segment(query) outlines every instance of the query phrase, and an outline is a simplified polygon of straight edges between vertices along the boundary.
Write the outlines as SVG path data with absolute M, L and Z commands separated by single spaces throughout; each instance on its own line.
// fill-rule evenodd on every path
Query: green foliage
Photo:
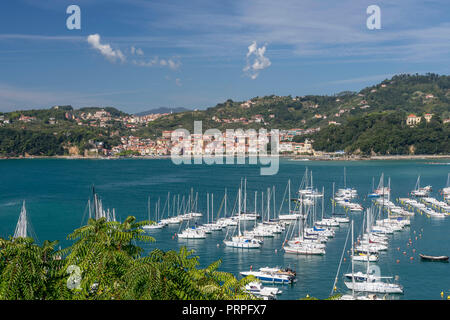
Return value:
M 140 155 L 139 151 L 129 150 L 124 150 L 117 154 L 119 156 L 138 156 Z
M 450 125 L 442 123 L 439 116 L 433 116 L 432 120 L 428 123 L 423 118 L 419 126 L 413 127 L 406 126 L 406 113 L 400 112 L 388 111 L 386 112 L 373 113 L 358 117 L 349 118 L 347 122 L 340 126 L 329 126 L 323 129 L 311 137 L 314 141 L 313 146 L 316 150 L 321 150 L 329 152 L 334 152 L 340 150 L 345 150 L 346 152 L 367 155 L 375 154 L 388 155 L 429 154 L 450 154 Z
M 231 274 L 218 271 L 221 261 L 217 261 L 203 269 L 199 268 L 199 257 L 192 256 L 194 252 L 182 247 L 179 252 L 171 250 L 166 252 L 156 249 L 143 257 L 144 251 L 137 243 L 154 242 L 153 238 L 145 234 L 142 226 L 153 222 L 149 221 L 136 222 L 135 217 L 129 216 L 123 223 L 109 222 L 104 218 L 96 220 L 90 219 L 87 225 L 76 230 L 67 237 L 74 242 L 71 246 L 59 251 L 54 250 L 55 242 L 44 242 L 43 246 L 36 245 L 31 238 L 21 238 L 6 240 L 0 238 L 0 299 L 113 299 L 117 300 L 130 299 L 199 299 L 255 299 L 244 290 L 246 284 L 255 280 L 254 276 L 238 280 Z M 80 268 L 81 276 L 78 288 L 69 289 L 67 283 L 70 275 L 68 271 L 72 265 Z
M 59 138 L 49 133 L 41 132 L 34 132 L 26 130 L 18 130 L 7 128 L 0 128 L 0 154 L 10 156 L 23 155 L 26 153 L 32 155 L 47 156 L 60 155 L 64 152 Z

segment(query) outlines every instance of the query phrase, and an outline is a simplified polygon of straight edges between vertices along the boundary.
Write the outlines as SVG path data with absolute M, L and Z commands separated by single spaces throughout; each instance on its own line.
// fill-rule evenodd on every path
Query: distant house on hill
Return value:
M 406 120 L 406 124 L 409 126 L 413 126 L 420 123 L 421 121 L 421 117 L 414 114 L 409 114 Z
M 25 116 L 22 114 L 18 120 L 21 121 L 26 122 L 30 122 L 36 120 L 36 117 L 29 116 Z
M 424 117 L 427 123 L 430 122 L 431 118 L 432 118 L 433 114 L 430 114 L 428 113 L 424 115 Z

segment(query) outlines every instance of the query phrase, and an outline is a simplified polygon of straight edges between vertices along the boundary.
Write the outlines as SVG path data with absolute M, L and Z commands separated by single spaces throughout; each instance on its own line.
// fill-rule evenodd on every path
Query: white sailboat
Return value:
M 142 226 L 143 229 L 146 230 L 153 230 L 165 228 L 166 224 L 161 222 L 157 222 L 152 224 Z M 159 198 L 157 203 L 155 203 L 155 221 L 158 221 L 158 212 Z M 150 197 L 148 197 L 148 220 L 151 221 L 151 219 L 150 214 L 151 216 L 150 207 Z
M 325 218 L 324 215 L 324 206 L 325 208 L 324 201 L 324 197 L 322 197 L 322 204 L 321 208 L 322 212 L 321 220 L 315 222 L 315 225 L 321 227 L 339 227 L 339 222 L 332 217 L 333 218 Z M 324 195 L 324 189 L 323 187 L 322 192 Z
M 25 204 L 25 200 L 24 199 L 23 203 L 17 224 L 15 230 L 13 238 L 24 238 L 28 237 L 28 228 L 27 213 Z
M 305 239 L 304 234 L 305 236 L 305 225 L 306 215 L 302 215 L 302 220 L 301 218 L 302 223 L 300 223 L 300 218 L 299 221 L 298 236 L 294 238 L 289 241 L 284 241 L 282 248 L 285 253 L 301 255 L 321 255 L 325 254 L 325 246 L 318 238 L 314 239 Z M 294 231 L 295 226 L 294 224 L 293 229 Z
M 339 214 L 335 212 L 335 203 L 336 205 L 335 196 L 335 184 L 333 181 L 333 188 L 332 195 L 333 193 L 332 204 L 332 218 L 336 221 L 341 224 L 345 223 L 349 223 L 350 221 L 349 217 L 344 214 Z
M 232 236 L 230 241 L 225 239 L 224 242 L 225 246 L 230 247 L 236 248 L 251 249 L 257 249 L 261 247 L 261 242 L 256 239 L 252 237 L 244 236 L 241 231 L 241 225 L 239 217 L 240 217 L 241 211 L 241 190 L 239 187 L 238 196 L 238 204 L 239 202 L 238 209 L 238 233 L 236 236 Z
M 419 174 L 414 190 L 411 191 L 411 195 L 417 197 L 427 197 L 429 194 L 431 190 L 431 186 L 422 187 L 421 189 L 420 184 L 420 176 Z
M 286 214 L 279 214 L 278 218 L 279 218 L 280 221 L 293 221 L 297 220 L 300 216 L 299 213 L 296 212 L 291 210 L 291 182 L 289 178 L 287 187 L 288 189 L 288 213 Z M 284 202 L 284 197 L 283 200 L 281 207 L 281 209 Z

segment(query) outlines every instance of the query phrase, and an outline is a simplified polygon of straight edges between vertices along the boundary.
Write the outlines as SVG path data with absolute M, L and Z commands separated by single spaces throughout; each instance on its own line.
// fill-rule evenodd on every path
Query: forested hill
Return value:
M 138 137 L 155 138 L 161 137 L 162 131 L 183 128 L 193 131 L 194 120 L 202 120 L 202 129 L 217 128 L 221 130 L 229 128 L 257 129 L 263 127 L 269 129 L 320 128 L 320 132 L 308 137 L 314 140 L 313 146 L 316 150 L 333 151 L 344 150 L 350 153 L 371 154 L 450 154 L 449 138 L 450 98 L 450 76 L 432 74 L 398 75 L 357 92 L 347 91 L 332 95 L 281 96 L 273 95 L 252 98 L 246 101 L 234 101 L 230 99 L 205 110 L 186 111 L 162 116 L 148 123 L 128 122 L 132 116 L 112 107 L 89 107 L 75 110 L 70 106 L 60 106 L 47 109 L 29 110 L 0 113 L 0 156 L 75 154 L 82 154 L 86 151 L 101 145 L 108 149 L 112 146 L 120 144 L 120 137 L 133 135 Z M 406 125 L 406 119 L 411 112 L 421 118 L 421 123 L 413 127 Z M 101 119 L 84 118 L 82 114 L 97 113 L 102 114 L 101 110 L 107 111 L 109 118 Z M 429 123 L 422 117 L 432 113 L 432 118 Z M 295 138 L 304 140 L 305 136 L 299 136 Z
M 332 125 L 309 137 L 314 140 L 313 145 L 314 149 L 329 152 L 333 152 L 343 150 L 350 154 L 371 155 L 384 155 L 441 154 L 450 155 L 450 123 L 444 124 L 438 114 L 434 115 L 428 123 L 423 117 L 421 121 L 417 126 L 408 126 L 405 122 L 404 113 L 395 111 L 383 111 L 361 116 L 349 118 L 347 122 L 340 126 Z
M 420 116 L 426 113 L 433 113 L 443 119 L 450 119 L 450 76 L 442 76 L 434 74 L 418 75 L 396 75 L 376 85 L 365 88 L 359 92 L 343 92 L 333 95 L 279 96 L 273 95 L 253 98 L 248 101 L 234 101 L 230 99 L 215 106 L 202 111 L 191 111 L 174 114 L 155 121 L 144 131 L 158 133 L 163 130 L 169 130 L 181 127 L 191 130 L 193 125 L 193 120 L 203 120 L 203 129 L 212 128 L 222 129 L 239 127 L 247 128 L 257 128 L 261 127 L 286 129 L 291 128 L 307 128 L 328 126 L 330 122 L 345 123 L 347 119 L 366 115 L 371 113 L 391 110 L 397 112 L 403 116 L 414 113 Z M 264 122 L 255 122 L 251 119 L 258 115 L 262 116 Z M 248 124 L 241 119 L 249 120 Z

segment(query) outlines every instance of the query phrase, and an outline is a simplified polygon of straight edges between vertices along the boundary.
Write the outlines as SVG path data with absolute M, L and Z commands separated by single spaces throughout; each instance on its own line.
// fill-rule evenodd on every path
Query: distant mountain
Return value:
M 189 111 L 188 109 L 181 107 L 176 107 L 172 108 L 168 107 L 162 107 L 158 108 L 142 112 L 134 114 L 137 116 L 144 116 L 149 114 L 153 114 L 162 113 L 160 114 L 167 113 L 178 113 L 182 112 Z

